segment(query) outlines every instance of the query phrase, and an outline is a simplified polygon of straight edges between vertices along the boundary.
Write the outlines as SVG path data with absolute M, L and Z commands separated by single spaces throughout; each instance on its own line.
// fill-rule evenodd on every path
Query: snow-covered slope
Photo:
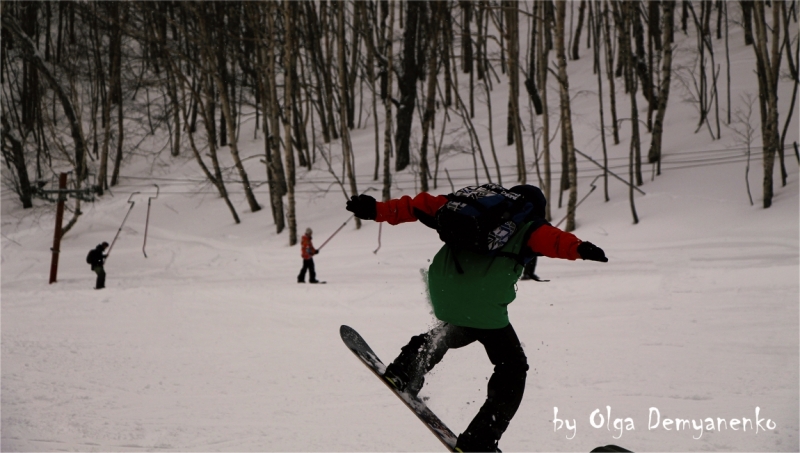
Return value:
M 48 286 L 53 209 L 22 210 L 8 197 L 2 203 L 2 451 L 438 451 L 440 444 L 342 345 L 337 332 L 342 323 L 356 328 L 385 360 L 391 360 L 410 337 L 434 325 L 420 274 L 440 244 L 434 232 L 417 223 L 391 227 L 365 222 L 359 231 L 351 220 L 315 259 L 322 286 L 294 283 L 301 264 L 298 247 L 288 247 L 288 233 L 275 234 L 264 184 L 255 193 L 265 209 L 251 214 L 240 193 L 234 197 L 243 222 L 236 226 L 223 202 L 206 186 L 185 181 L 201 174 L 190 157 L 131 163 L 114 195 L 84 206 L 84 214 L 62 242 L 58 282 Z M 616 443 L 637 451 L 798 451 L 798 437 L 798 323 L 799 267 L 798 169 L 793 155 L 787 154 L 788 186 L 777 184 L 774 205 L 766 210 L 748 203 L 743 158 L 707 166 L 707 156 L 744 156 L 731 131 L 723 127 L 723 138 L 713 142 L 705 129 L 695 134 L 696 113 L 677 84 L 668 111 L 663 174 L 651 180 L 651 167 L 635 201 L 640 223 L 633 225 L 627 187 L 611 178 L 609 203 L 603 200 L 601 184 L 578 209 L 578 236 L 605 248 L 610 263 L 540 260 L 537 273 L 550 283 L 521 282 L 510 313 L 531 365 L 523 404 L 499 445 L 506 451 L 586 451 L 601 444 Z M 432 409 L 458 434 L 483 402 L 491 367 L 479 345 L 449 352 L 422 389 Z M 313 227 L 318 246 L 349 218 L 344 197 L 319 157 L 313 170 L 298 174 L 298 228 Z M 600 160 L 595 81 L 588 58 L 569 63 L 578 148 Z M 108 261 L 107 289 L 98 292 L 83 257 L 96 243 L 112 240 L 136 193 L 135 204 Z M 361 191 L 381 185 L 371 179 L 374 140 L 371 125 L 353 132 Z M 733 102 L 744 92 L 755 94 L 752 49 L 736 46 Z M 471 156 L 451 151 L 442 159 L 458 186 L 472 183 Z M 496 145 L 505 132 L 505 80 L 494 95 Z M 609 147 L 621 175 L 627 175 L 629 125 L 622 123 L 622 144 Z M 243 155 L 256 155 L 264 149 L 247 122 L 241 131 Z M 514 183 L 513 148 L 499 145 L 506 183 Z M 412 174 L 396 175 L 393 196 L 416 192 Z M 755 198 L 760 198 L 761 159 L 754 154 L 750 180 Z M 581 158 L 580 198 L 588 193 L 592 164 Z M 152 201 L 145 257 L 142 251 L 148 197 L 154 196 L 157 183 L 161 195 Z M 485 108 L 476 110 L 485 151 L 489 149 Z M 265 179 L 257 158 L 248 161 L 252 179 Z M 445 135 L 449 143 L 469 143 L 463 132 Z M 554 193 L 554 220 L 565 216 Z M 441 172 L 436 194 L 450 191 Z M 550 106 L 558 105 L 555 83 L 549 89 Z M 693 37 L 679 44 L 686 60 Z M 532 154 L 530 131 L 525 132 L 527 153 Z M 620 92 L 621 111 L 629 109 Z M 795 128 L 787 142 L 798 140 Z

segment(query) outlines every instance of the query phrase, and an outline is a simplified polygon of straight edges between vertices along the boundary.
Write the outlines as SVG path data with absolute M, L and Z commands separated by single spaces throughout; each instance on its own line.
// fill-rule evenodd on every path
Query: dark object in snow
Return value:
M 391 382 L 384 377 L 386 367 L 360 335 L 353 329 L 344 325 L 340 327 L 340 334 L 344 343 L 389 389 L 393 391 L 420 420 L 449 451 L 455 451 L 457 437 L 417 396 L 405 391 L 398 390 Z
M 631 452 L 631 451 L 623 448 L 616 445 L 610 444 L 612 445 L 601 446 L 591 450 L 591 453 L 600 452 Z

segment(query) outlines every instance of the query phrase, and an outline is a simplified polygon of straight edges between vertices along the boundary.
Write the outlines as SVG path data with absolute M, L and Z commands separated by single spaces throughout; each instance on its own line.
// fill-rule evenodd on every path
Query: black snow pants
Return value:
M 97 274 L 96 285 L 95 289 L 100 289 L 105 288 L 105 282 L 106 274 L 102 265 L 97 266 L 93 266 L 91 270 Z
M 490 360 L 494 367 L 494 371 L 488 383 L 487 399 L 467 428 L 459 437 L 457 446 L 463 451 L 495 451 L 498 442 L 520 405 L 524 391 L 528 366 L 526 357 L 516 333 L 511 325 L 498 329 L 481 329 L 457 326 L 444 323 L 426 333 L 412 337 L 409 343 L 403 347 L 401 353 L 390 366 L 394 373 L 398 371 L 409 377 L 409 388 L 418 390 L 422 386 L 423 376 L 441 361 L 448 349 L 464 347 L 477 341 L 483 345 Z
M 309 273 L 309 278 L 310 282 L 316 282 L 316 275 L 314 262 L 312 258 L 303 260 L 303 265 L 300 272 L 298 276 L 298 282 L 304 282 L 305 280 L 306 271 L 310 272 Z

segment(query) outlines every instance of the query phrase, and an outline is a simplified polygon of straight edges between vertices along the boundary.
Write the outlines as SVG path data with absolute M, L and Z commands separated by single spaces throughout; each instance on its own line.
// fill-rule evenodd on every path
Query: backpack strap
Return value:
M 502 256 L 514 260 L 519 264 L 523 266 L 536 256 L 539 255 L 532 251 L 533 250 L 526 249 L 526 245 L 534 231 L 545 224 L 549 225 L 549 222 L 543 218 L 535 217 L 529 221 L 522 233 L 522 239 L 520 249 L 517 253 L 500 251 L 495 253 L 495 256 Z

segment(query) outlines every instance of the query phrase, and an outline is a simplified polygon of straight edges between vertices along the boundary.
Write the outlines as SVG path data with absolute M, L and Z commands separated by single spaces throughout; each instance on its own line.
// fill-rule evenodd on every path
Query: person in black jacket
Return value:
M 104 261 L 107 256 L 104 252 L 108 248 L 109 244 L 107 242 L 103 242 L 90 252 L 87 260 L 91 266 L 91 270 L 97 274 L 96 286 L 95 289 L 101 289 L 105 288 L 105 280 L 106 274 L 104 270 Z

